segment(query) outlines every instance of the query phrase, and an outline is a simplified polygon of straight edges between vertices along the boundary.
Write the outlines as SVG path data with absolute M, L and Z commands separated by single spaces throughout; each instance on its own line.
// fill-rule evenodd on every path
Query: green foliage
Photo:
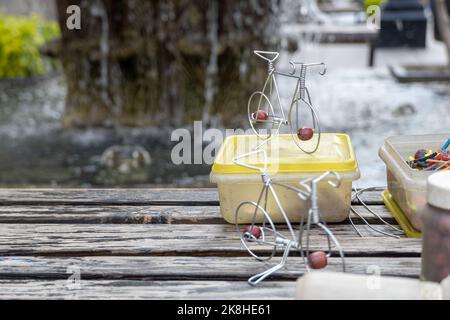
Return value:
M 375 5 L 380 6 L 386 1 L 384 0 L 364 0 L 364 10 L 367 11 L 367 8 L 370 6 Z
M 56 37 L 60 36 L 60 30 L 58 24 L 54 22 L 49 22 L 37 15 L 29 17 L 7 15 L 0 13 L 0 78 L 26 77 L 34 75 L 41 75 L 48 71 L 49 66 L 41 55 L 39 49 L 48 41 Z

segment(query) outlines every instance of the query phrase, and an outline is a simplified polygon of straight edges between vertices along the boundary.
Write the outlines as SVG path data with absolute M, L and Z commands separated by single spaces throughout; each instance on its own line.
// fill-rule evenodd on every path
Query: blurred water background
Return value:
M 122 186 L 132 187 L 153 186 L 210 187 L 208 176 L 210 169 L 209 165 L 173 165 L 170 159 L 171 146 L 169 128 L 90 128 L 65 130 L 62 125 L 62 119 L 67 88 L 65 79 L 60 71 L 42 77 L 13 80 L 0 80 L 0 187 L 17 187 L 46 186 L 57 187 L 99 187 Z M 372 68 L 367 67 L 368 48 L 366 44 L 322 44 L 310 39 L 297 38 L 297 50 L 289 52 L 284 44 L 279 64 L 285 66 L 289 58 L 294 57 L 303 61 L 325 61 L 329 67 L 326 77 L 311 76 L 308 84 L 319 112 L 324 132 L 342 132 L 351 135 L 362 174 L 358 186 L 372 186 L 385 185 L 384 165 L 378 156 L 378 150 L 387 136 L 397 135 L 448 132 L 450 127 L 448 116 L 450 112 L 450 85 L 446 83 L 426 83 L 400 84 L 388 73 L 387 65 L 394 63 L 410 63 L 443 64 L 446 60 L 444 46 L 434 41 L 430 35 L 427 50 L 378 50 L 376 57 L 376 66 Z M 281 20 L 282 32 L 291 33 L 298 25 L 286 9 Z M 289 84 L 280 78 L 281 95 L 287 100 Z M 246 113 L 246 101 L 242 101 L 242 112 Z M 342 16 L 343 21 L 352 17 Z

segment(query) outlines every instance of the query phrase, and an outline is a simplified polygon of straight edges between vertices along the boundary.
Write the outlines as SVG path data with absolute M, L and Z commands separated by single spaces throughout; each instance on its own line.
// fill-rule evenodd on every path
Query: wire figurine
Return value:
M 345 271 L 345 261 L 343 251 L 338 241 L 322 219 L 318 203 L 317 184 L 322 181 L 327 180 L 329 185 L 335 188 L 340 186 L 341 179 L 338 173 L 332 172 L 326 172 L 315 178 L 309 178 L 300 182 L 298 188 L 275 181 L 267 175 L 267 154 L 265 150 L 261 149 L 235 157 L 232 161 L 237 165 L 260 172 L 263 186 L 256 202 L 249 201 L 241 203 L 237 208 L 235 214 L 236 229 L 243 245 L 253 257 L 260 261 L 269 261 L 276 255 L 278 248 L 284 249 L 281 261 L 276 265 L 249 278 L 248 282 L 252 285 L 256 285 L 285 266 L 289 255 L 292 250 L 299 251 L 307 270 L 324 268 L 327 264 L 328 259 L 332 253 L 332 242 L 342 259 L 342 270 Z M 274 186 L 285 188 L 295 193 L 301 201 L 306 201 L 311 204 L 306 219 L 302 216 L 298 230 L 294 229 L 275 191 Z M 270 193 L 283 217 L 288 230 L 287 235 L 278 231 L 267 209 L 268 197 Z M 314 227 L 324 233 L 327 240 L 328 252 L 318 251 L 311 253 L 311 231 Z M 261 154 L 264 159 L 262 168 L 250 165 L 240 160 L 257 154 Z M 251 224 L 244 228 L 239 224 L 241 215 L 248 216 L 249 212 L 253 215 Z M 261 246 L 268 246 L 272 249 L 266 257 L 260 254 L 258 250 Z
M 273 134 L 278 134 L 282 125 L 289 126 L 292 138 L 299 149 L 308 154 L 316 152 L 320 144 L 321 132 L 319 120 L 317 113 L 313 105 L 309 91 L 306 85 L 306 80 L 307 70 L 311 67 L 321 67 L 324 69 L 318 74 L 325 75 L 327 70 L 324 63 L 304 63 L 291 60 L 289 63 L 292 69 L 289 73 L 276 70 L 274 62 L 279 58 L 279 53 L 270 51 L 257 51 L 253 53 L 268 63 L 268 75 L 261 91 L 255 91 L 249 98 L 247 107 L 248 111 L 248 119 L 253 132 L 263 141 L 257 148 L 264 144 L 271 139 Z M 289 77 L 297 80 L 296 85 L 291 101 L 289 111 L 287 117 L 283 107 L 278 87 L 277 76 Z M 300 110 L 302 107 L 311 112 L 312 123 L 312 127 L 302 126 L 300 122 Z M 267 123 L 269 126 L 269 134 L 260 134 L 257 127 Z M 307 149 L 304 142 L 314 139 L 312 148 Z M 275 107 L 271 100 L 275 95 Z
M 322 66 L 323 70 L 318 74 L 325 75 L 326 68 L 324 63 L 305 63 L 290 61 L 291 71 L 287 73 L 276 70 L 274 63 L 279 57 L 279 52 L 263 51 L 253 51 L 256 55 L 268 63 L 268 75 L 261 91 L 255 91 L 250 97 L 248 103 L 248 119 L 251 127 L 256 136 L 261 140 L 251 152 L 239 155 L 233 159 L 233 164 L 259 172 L 262 182 L 262 186 L 256 202 L 252 201 L 244 201 L 236 208 L 235 215 L 236 230 L 244 247 L 255 258 L 260 261 L 268 261 L 275 257 L 279 249 L 284 250 L 280 262 L 274 266 L 249 278 L 248 282 L 252 285 L 256 285 L 285 266 L 291 251 L 299 252 L 307 271 L 325 268 L 328 264 L 328 258 L 332 255 L 334 247 L 340 258 L 342 269 L 345 273 L 346 267 L 344 253 L 339 242 L 327 225 L 321 214 L 318 198 L 318 183 L 325 181 L 333 188 L 339 188 L 341 184 L 341 178 L 338 173 L 330 171 L 320 174 L 316 177 L 306 179 L 299 182 L 297 186 L 288 185 L 276 181 L 268 175 L 268 160 L 267 153 L 263 146 L 279 133 L 282 125 L 289 126 L 292 139 L 300 150 L 307 154 L 313 154 L 318 150 L 321 138 L 321 130 L 318 115 L 313 105 L 309 91 L 306 85 L 306 76 L 308 68 Z M 309 207 L 307 214 L 302 216 L 298 229 L 294 228 L 275 190 L 274 186 L 285 189 L 294 193 L 300 201 L 306 202 Z M 351 211 L 362 219 L 373 231 L 392 237 L 399 238 L 403 231 L 386 221 L 379 215 L 368 207 L 360 198 L 361 193 L 374 189 L 369 188 L 355 191 L 351 201 L 357 200 L 384 224 L 390 228 L 396 233 L 388 233 L 373 226 L 351 205 Z M 296 79 L 296 84 L 287 117 L 281 101 L 276 75 Z M 321 251 L 311 252 L 311 232 L 315 229 L 326 237 L 327 252 Z M 273 200 L 287 229 L 282 232 L 278 230 L 272 218 L 274 213 L 268 211 L 269 195 Z M 300 111 L 302 107 L 311 113 L 312 127 L 302 126 L 300 122 Z M 250 164 L 242 160 L 252 156 L 263 156 L 263 167 Z M 269 124 L 270 130 L 268 134 L 260 134 L 257 125 Z M 358 235 L 362 236 L 349 214 L 349 220 Z M 247 221 L 250 215 L 252 223 L 242 228 L 241 222 Z M 314 138 L 311 149 L 306 148 L 310 141 Z M 275 105 L 271 102 L 274 96 Z

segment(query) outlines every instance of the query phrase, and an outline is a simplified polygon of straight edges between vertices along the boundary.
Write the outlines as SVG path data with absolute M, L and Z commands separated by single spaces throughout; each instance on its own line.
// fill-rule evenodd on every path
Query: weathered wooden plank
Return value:
M 43 223 L 69 223 L 76 224 L 83 223 L 120 224 L 221 224 L 226 223 L 220 215 L 220 208 L 217 206 L 157 206 L 153 205 L 145 206 L 109 206 L 93 205 L 86 206 L 60 205 L 30 206 L 22 205 L 20 206 L 0 206 L 0 223 L 34 223 L 38 224 Z
M 218 205 L 218 194 L 216 189 L 0 189 L 0 205 L 107 205 L 184 205 L 193 206 Z M 362 195 L 362 199 L 368 204 L 378 205 L 382 205 L 381 191 L 367 192 Z
M 235 229 L 233 225 L 136 225 L 107 224 L 101 225 L 43 224 L 0 224 L 0 255 L 56 255 L 60 256 L 75 255 L 81 256 L 90 255 L 224 255 L 231 256 L 247 254 L 242 247 Z M 416 239 L 397 239 L 377 235 L 365 226 L 360 226 L 361 231 L 371 237 L 358 238 L 350 225 L 330 225 L 331 229 L 339 240 L 347 255 L 368 256 L 418 256 L 421 251 L 421 241 Z M 312 250 L 324 250 L 326 246 L 326 238 L 316 230 L 312 230 L 311 235 Z M 262 246 L 257 250 L 267 253 L 268 247 Z M 379 230 L 390 231 L 386 226 L 380 225 Z
M 134 205 L 199 205 L 218 205 L 218 197 L 216 189 L 0 189 L 0 205 L 20 204 L 37 205 L 47 204 L 74 205 L 82 205 L 86 204 L 91 205 L 99 204 L 104 205 L 121 205 L 125 204 Z
M 76 258 L 12 257 L 0 258 L 0 279 L 38 279 L 42 280 L 55 279 L 66 279 L 75 272 L 81 279 L 126 280 L 216 280 L 246 280 L 251 276 L 264 270 L 278 263 L 280 258 L 276 257 L 271 262 L 259 262 L 251 257 L 188 257 L 181 256 L 177 257 L 84 257 Z M 412 277 L 418 277 L 420 272 L 420 258 L 413 258 L 347 257 L 346 262 L 346 272 L 360 274 L 366 274 L 369 267 L 376 266 L 382 275 Z M 301 257 L 290 257 L 287 266 L 271 276 L 268 280 L 294 280 L 306 271 Z M 337 258 L 330 258 L 326 271 L 342 271 L 341 260 Z
M 81 280 L 79 288 L 69 283 L 65 280 L 47 281 L 23 280 L 0 280 L 0 299 L 4 300 L 17 299 L 95 299 L 103 300 L 120 299 L 179 299 L 183 300 L 200 299 L 236 300 L 255 299 L 293 299 L 295 295 L 295 281 L 271 282 L 266 282 L 256 287 L 252 287 L 245 281 L 148 281 L 108 280 Z
M 83 223 L 87 223 L 118 224 L 122 223 L 131 224 L 222 224 L 226 223 L 221 216 L 219 206 L 156 206 L 152 205 L 146 206 L 67 206 L 62 205 L 28 206 L 22 205 L 20 206 L 0 206 L 0 223 L 70 223 L 74 224 Z M 385 206 L 372 206 L 370 208 L 384 219 L 390 223 L 395 223 L 391 215 Z M 355 206 L 355 210 L 371 223 L 380 225 L 381 221 L 370 213 L 362 206 Z M 354 223 L 360 224 L 363 223 L 361 219 L 352 215 Z

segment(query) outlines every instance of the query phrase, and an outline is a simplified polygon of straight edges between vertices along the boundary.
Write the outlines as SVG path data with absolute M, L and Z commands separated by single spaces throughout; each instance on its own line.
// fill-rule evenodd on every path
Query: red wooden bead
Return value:
M 308 255 L 308 260 L 309 264 L 312 269 L 322 269 L 326 267 L 328 263 L 328 258 L 326 253 L 322 251 L 317 251 Z
M 254 238 L 259 239 L 261 235 L 261 229 L 259 227 L 255 226 L 247 226 L 244 230 L 244 234 L 249 234 L 253 236 Z
M 267 112 L 262 110 L 258 110 L 252 114 L 252 118 L 258 121 L 266 121 L 268 118 L 269 117 Z
M 314 131 L 312 128 L 308 128 L 304 127 L 304 128 L 299 129 L 297 135 L 299 139 L 303 141 L 307 141 L 313 138 Z

